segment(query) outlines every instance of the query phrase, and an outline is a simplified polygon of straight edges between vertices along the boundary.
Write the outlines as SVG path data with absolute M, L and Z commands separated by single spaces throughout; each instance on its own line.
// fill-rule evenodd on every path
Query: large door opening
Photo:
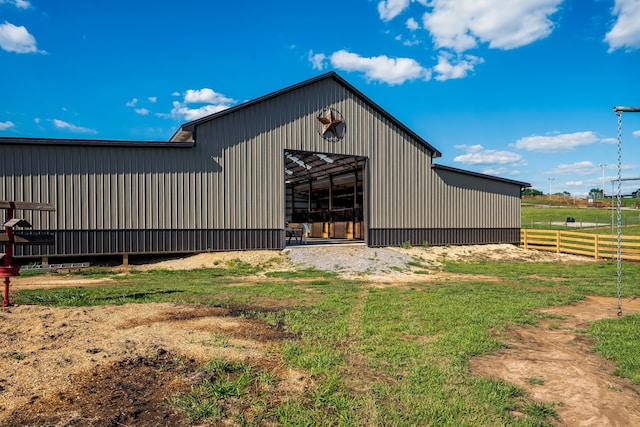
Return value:
M 305 243 L 310 244 L 361 242 L 365 241 L 367 220 L 366 203 L 366 176 L 365 172 L 366 158 L 362 157 L 300 151 L 286 150 L 284 154 L 285 176 L 285 221 L 287 229 L 287 244 Z M 299 238 L 300 232 L 307 239 Z

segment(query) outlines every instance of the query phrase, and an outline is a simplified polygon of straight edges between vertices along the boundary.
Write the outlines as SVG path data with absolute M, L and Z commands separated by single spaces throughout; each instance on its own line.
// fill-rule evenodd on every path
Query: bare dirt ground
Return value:
M 0 309 L 0 426 L 132 426 L 136 425 L 173 426 L 190 425 L 188 418 L 169 403 L 170 397 L 202 381 L 204 374 L 197 369 L 213 357 L 244 361 L 257 368 L 271 371 L 277 380 L 269 392 L 274 402 L 302 393 L 312 386 L 307 372 L 283 369 L 270 347 L 290 337 L 284 330 L 241 316 L 249 307 L 218 308 L 170 304 L 132 304 L 121 306 L 66 308 L 23 305 Z M 605 317 L 616 317 L 615 299 L 590 298 L 576 305 L 547 311 L 563 318 L 543 320 L 538 326 L 516 326 L 499 338 L 508 343 L 507 348 L 491 356 L 472 360 L 471 368 L 475 373 L 504 379 L 528 391 L 537 401 L 557 403 L 558 425 L 575 426 L 623 426 L 640 425 L 640 387 L 614 376 L 611 364 L 593 352 L 591 343 L 579 332 L 591 321 Z M 408 265 L 405 269 L 373 268 L 368 264 L 342 254 L 340 272 L 348 275 L 350 262 L 360 270 L 357 275 L 371 286 L 404 286 L 412 280 L 474 280 L 478 278 L 446 275 L 436 268 L 444 260 L 467 260 L 492 259 L 525 262 L 592 262 L 586 258 L 523 250 L 507 244 L 469 247 L 388 249 L 393 255 L 377 249 L 374 258 L 378 263 L 397 262 L 397 253 L 424 262 L 422 274 L 415 274 Z M 135 269 L 163 268 L 170 269 L 209 267 L 237 259 L 279 270 L 294 268 L 285 253 L 261 251 L 224 254 L 214 253 L 129 267 Z M 72 286 L 108 286 L 114 279 L 85 279 L 57 274 L 12 279 L 12 290 L 39 287 Z M 309 266 L 323 257 L 330 257 L 329 263 L 335 263 L 336 250 L 317 248 L 309 257 Z M 251 310 L 282 310 L 282 302 L 265 300 Z M 625 315 L 640 313 L 640 299 L 623 302 Z M 254 279 L 243 279 L 242 285 L 252 286 Z M 363 252 L 359 258 L 372 258 L 371 252 Z M 238 411 L 252 411 L 238 402 Z
M 545 319 L 536 326 L 519 326 L 511 328 L 504 338 L 508 344 L 507 348 L 487 357 L 471 359 L 471 368 L 474 373 L 499 378 L 529 391 L 532 398 L 540 402 L 555 403 L 559 419 L 558 425 L 575 426 L 640 426 L 640 387 L 612 374 L 614 368 L 611 363 L 592 351 L 594 343 L 577 331 L 587 329 L 589 322 L 600 319 L 617 317 L 617 304 L 614 298 L 591 297 L 575 305 L 543 310 L 547 313 L 562 316 L 563 320 Z M 640 314 L 640 299 L 623 300 L 624 315 Z

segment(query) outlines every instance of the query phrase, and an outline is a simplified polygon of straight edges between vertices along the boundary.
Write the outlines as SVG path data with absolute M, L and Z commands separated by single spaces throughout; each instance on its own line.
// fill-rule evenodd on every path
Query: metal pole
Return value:
M 605 199 L 605 169 L 607 165 L 606 163 L 602 163 L 598 165 L 602 168 L 602 198 Z
M 621 177 L 622 169 L 622 112 L 616 110 L 616 114 L 618 119 L 618 157 L 617 155 L 618 177 L 617 196 L 616 200 L 617 204 L 616 210 L 617 218 L 617 302 L 618 310 L 617 315 L 622 317 L 622 294 L 621 290 L 622 280 L 622 255 L 621 244 L 622 240 L 621 227 L 621 191 L 622 175 Z
M 9 298 L 9 287 L 10 281 L 9 274 L 11 274 L 10 269 L 12 265 L 13 247 L 12 248 L 13 235 L 13 231 L 12 227 L 6 226 L 5 231 L 8 238 L 8 242 L 5 246 L 5 266 L 7 267 L 4 272 L 8 275 L 4 279 L 3 303 L 3 307 L 6 307 L 10 305 Z M 13 217 L 13 208 L 6 208 L 6 218 L 5 223 L 9 222 Z
M 621 184 L 623 180 L 621 175 L 622 165 L 622 116 L 623 112 L 640 112 L 640 106 L 615 106 L 613 110 L 617 116 L 618 122 L 617 136 L 618 142 L 618 155 L 617 164 L 618 168 L 617 207 L 617 290 L 617 294 L 618 316 L 622 316 L 622 257 L 621 242 L 622 238 L 621 209 Z
M 613 110 L 615 113 L 624 112 L 640 112 L 640 106 L 615 106 Z
M 614 188 L 614 182 L 612 179 L 611 184 L 612 184 L 611 197 L 611 258 L 613 261 L 615 254 L 615 244 L 614 223 L 614 213 L 615 215 L 614 197 L 615 193 Z

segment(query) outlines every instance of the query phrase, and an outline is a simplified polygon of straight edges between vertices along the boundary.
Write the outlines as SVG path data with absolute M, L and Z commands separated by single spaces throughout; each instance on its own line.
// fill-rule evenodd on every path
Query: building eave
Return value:
M 430 152 L 432 158 L 442 157 L 442 153 L 413 131 L 349 83 L 335 72 L 331 71 L 299 83 L 246 102 L 219 112 L 185 123 L 177 130 L 172 139 L 181 133 L 188 132 L 195 133 L 195 129 L 198 125 L 233 113 L 282 95 L 313 84 L 326 79 L 332 79 L 353 93 L 370 107 L 421 144 Z
M 448 166 L 437 164 L 432 164 L 432 168 L 437 170 L 441 170 L 458 173 L 479 178 L 482 178 L 514 185 L 518 185 L 522 188 L 526 188 L 531 187 L 530 183 L 489 175 L 470 171 L 456 168 Z
M 143 147 L 148 148 L 152 147 L 159 148 L 193 148 L 194 142 L 178 142 L 156 141 L 149 141 L 109 140 L 79 139 L 37 138 L 26 138 L 0 137 L 0 144 L 38 145 L 75 146 L 84 146 L 129 147 Z

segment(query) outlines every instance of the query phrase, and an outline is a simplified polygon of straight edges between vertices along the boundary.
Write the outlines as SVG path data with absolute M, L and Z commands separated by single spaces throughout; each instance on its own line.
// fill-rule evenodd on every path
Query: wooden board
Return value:
M 55 211 L 55 207 L 53 204 L 34 202 L 26 202 L 14 201 L 0 200 L 0 209 L 7 209 L 11 208 L 16 209 L 30 210 L 47 211 Z

